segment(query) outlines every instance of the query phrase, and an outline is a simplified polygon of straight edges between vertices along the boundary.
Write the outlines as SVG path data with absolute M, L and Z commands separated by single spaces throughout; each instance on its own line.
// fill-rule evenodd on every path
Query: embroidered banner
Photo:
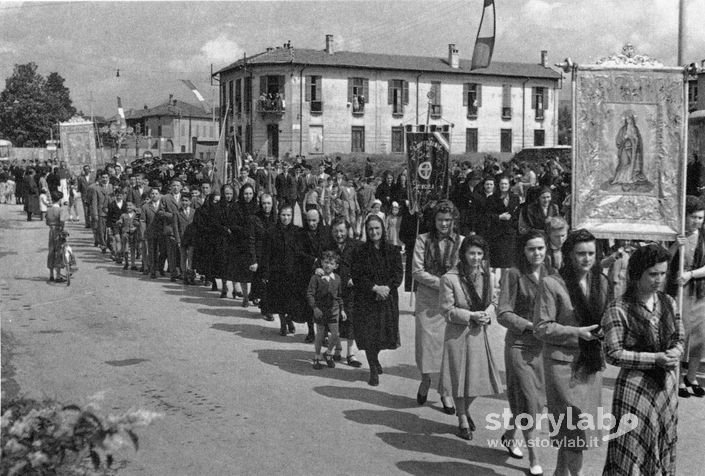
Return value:
M 586 228 L 599 238 L 612 238 L 646 240 L 672 240 L 682 231 L 685 190 L 685 94 L 683 70 L 678 68 L 594 67 L 580 68 L 576 66 L 574 70 L 574 130 L 572 220 L 573 228 Z
M 429 202 L 435 201 L 448 197 L 448 174 L 449 152 L 448 141 L 439 133 L 429 133 L 407 132 L 406 135 L 409 193 L 412 211 L 417 212 L 422 211 Z
M 90 165 L 94 172 L 97 167 L 97 157 L 94 127 L 92 122 L 78 121 L 76 122 L 70 122 L 60 123 L 61 151 L 68 168 L 76 175 L 80 175 L 83 165 Z

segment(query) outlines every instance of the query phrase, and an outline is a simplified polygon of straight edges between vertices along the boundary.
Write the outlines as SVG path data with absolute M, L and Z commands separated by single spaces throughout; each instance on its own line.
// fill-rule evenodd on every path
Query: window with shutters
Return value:
M 698 84 L 697 80 L 692 82 L 692 80 L 688 82 L 688 111 L 691 112 L 697 110 L 698 98 Z
M 478 128 L 466 128 L 466 153 L 473 153 L 478 152 Z
M 543 146 L 545 146 L 545 130 L 537 129 L 538 130 L 534 130 L 534 146 L 538 147 Z
M 305 101 L 310 102 L 310 114 L 321 114 L 323 110 L 322 91 L 322 80 L 321 76 L 312 76 L 306 76 L 305 95 Z
M 235 102 L 234 107 L 237 114 L 242 114 L 242 79 L 235 79 Z
M 392 153 L 404 153 L 404 128 L 400 126 L 396 126 L 392 128 L 391 143 L 392 149 Z
M 244 111 L 247 115 L 251 112 L 252 106 L 252 77 L 248 76 L 244 78 L 244 93 L 243 91 L 244 99 Z
M 365 104 L 369 102 L 369 80 L 366 78 L 348 78 L 348 102 L 352 110 L 353 115 L 364 115 Z
M 441 97 L 441 82 L 435 81 L 431 83 L 431 87 L 429 101 L 430 113 L 431 117 L 436 118 L 440 118 L 442 114 Z
M 475 83 L 464 83 L 463 102 L 463 106 L 467 106 L 467 119 L 477 119 L 479 107 L 481 106 L 481 84 Z
M 500 151 L 504 153 L 512 153 L 512 129 L 501 129 L 500 146 Z
M 282 75 L 265 75 L 260 77 L 260 84 L 259 97 L 257 103 L 257 111 L 261 113 L 270 114 L 281 114 L 286 110 L 285 93 L 285 77 Z
M 404 106 L 409 103 L 409 85 L 408 81 L 402 80 L 389 80 L 388 87 L 388 104 L 392 106 L 392 112 L 393 116 L 402 116 L 404 113 Z
M 502 86 L 502 119 L 511 119 L 512 115 L 511 96 L 511 85 L 506 84 Z
M 542 87 L 533 87 L 532 90 L 532 107 L 535 112 L 535 119 L 538 121 L 542 121 L 544 118 L 544 112 L 548 107 L 548 88 Z
M 351 132 L 351 152 L 365 152 L 365 130 L 364 126 L 353 126 Z

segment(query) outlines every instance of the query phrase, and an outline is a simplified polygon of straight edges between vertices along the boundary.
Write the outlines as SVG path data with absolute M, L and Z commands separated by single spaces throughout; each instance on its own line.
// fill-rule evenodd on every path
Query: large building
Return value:
M 444 132 L 451 141 L 451 153 L 480 152 L 517 152 L 524 147 L 557 145 L 558 97 L 562 76 L 547 65 L 547 52 L 542 51 L 535 64 L 494 62 L 488 68 L 470 71 L 470 61 L 461 59 L 458 51 L 452 43 L 445 58 L 408 56 L 336 51 L 332 35 L 326 35 L 325 50 L 297 49 L 289 44 L 243 58 L 216 72 L 219 80 L 221 110 L 224 115 L 227 109 L 229 128 L 247 153 L 270 156 L 335 154 L 354 152 L 369 153 L 404 153 L 404 132 L 419 126 Z
M 168 101 L 151 108 L 145 105 L 143 109 L 130 109 L 125 111 L 126 123 L 142 136 L 140 148 L 149 150 L 157 154 L 174 152 L 179 153 L 198 153 L 200 159 L 207 160 L 213 158 L 215 152 L 202 148 L 196 151 L 196 143 L 210 143 L 218 140 L 218 123 L 212 112 L 206 111 L 201 107 L 175 99 L 170 95 Z M 110 121 L 114 122 L 118 121 L 118 116 L 113 116 Z M 128 140 L 127 145 L 132 141 Z

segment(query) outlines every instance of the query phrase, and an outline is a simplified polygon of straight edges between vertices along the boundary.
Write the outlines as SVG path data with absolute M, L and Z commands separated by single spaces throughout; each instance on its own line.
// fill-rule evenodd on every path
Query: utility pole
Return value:
M 678 66 L 684 65 L 685 32 L 685 18 L 686 14 L 685 9 L 685 0 L 679 0 L 679 11 L 678 34 L 678 43 L 677 62 Z

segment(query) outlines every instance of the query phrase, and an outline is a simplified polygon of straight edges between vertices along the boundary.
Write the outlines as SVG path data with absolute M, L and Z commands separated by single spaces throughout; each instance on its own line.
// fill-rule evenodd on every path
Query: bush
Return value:
M 1 436 L 2 457 L 0 461 L 0 475 L 44 475 L 48 474 L 71 475 L 89 475 L 101 470 L 99 474 L 113 474 L 118 470 L 114 466 L 113 454 L 122 447 L 130 443 L 137 451 L 139 439 L 134 429 L 151 423 L 160 414 L 144 410 L 135 410 L 116 416 L 102 417 L 92 411 L 82 409 L 75 405 L 62 405 L 50 400 L 40 401 L 21 398 L 2 403 Z

